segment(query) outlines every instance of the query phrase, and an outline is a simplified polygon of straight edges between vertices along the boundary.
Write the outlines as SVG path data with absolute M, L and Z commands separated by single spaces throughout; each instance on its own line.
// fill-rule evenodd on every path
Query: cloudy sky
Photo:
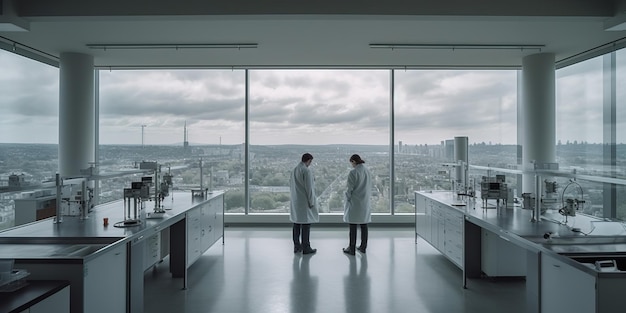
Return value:
M 245 72 L 241 70 L 154 70 L 126 71 L 100 71 L 100 144 L 142 144 L 142 125 L 144 125 L 144 144 L 181 144 L 186 122 L 190 144 L 238 144 L 244 141 Z M 390 121 L 390 72 L 386 70 L 250 70 L 250 135 L 252 144 L 388 144 Z M 408 144 L 434 144 L 458 136 L 468 136 L 470 142 L 516 144 L 517 75 L 515 71 L 486 71 L 414 70 L 395 72 L 395 140 Z M 58 143 L 58 69 L 29 60 L 5 51 L 0 52 L 0 142 L 39 143 Z M 602 141 L 601 80 L 601 57 L 557 72 L 557 89 L 557 138 L 564 143 L 568 140 L 598 142 Z M 623 87 L 618 99 L 624 99 Z M 617 57 L 623 64 L 626 57 Z

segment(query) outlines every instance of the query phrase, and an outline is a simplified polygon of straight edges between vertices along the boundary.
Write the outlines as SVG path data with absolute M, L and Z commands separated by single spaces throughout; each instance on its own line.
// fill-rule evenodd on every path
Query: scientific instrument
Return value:
M 499 175 L 491 176 L 482 176 L 481 187 L 481 198 L 483 201 L 483 208 L 486 209 L 487 207 L 487 203 L 489 199 L 496 199 L 496 208 L 499 208 L 500 204 L 500 200 L 502 200 L 503 205 L 506 205 L 508 197 L 508 192 L 507 185 L 505 182 L 505 175 Z
M 585 202 L 582 187 L 574 179 L 570 179 L 570 181 L 563 190 L 561 196 L 562 202 L 561 209 L 558 210 L 559 213 L 565 217 L 564 223 L 567 224 L 567 216 L 575 216 L 577 210 L 582 209 Z M 581 199 L 575 198 L 565 198 L 565 191 L 572 185 L 577 186 L 580 194 Z
M 63 216 L 79 216 L 83 219 L 88 219 L 88 213 L 93 207 L 93 189 L 88 186 L 87 178 L 82 177 L 74 178 L 61 178 L 57 172 L 56 177 L 56 188 L 57 210 L 55 221 L 56 224 L 62 222 Z

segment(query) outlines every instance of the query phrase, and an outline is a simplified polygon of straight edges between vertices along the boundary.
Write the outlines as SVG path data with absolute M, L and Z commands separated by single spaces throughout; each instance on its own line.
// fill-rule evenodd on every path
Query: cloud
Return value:
M 503 143 L 516 143 L 516 91 L 516 71 L 463 71 L 437 70 L 435 71 L 420 71 L 396 72 L 395 128 L 398 133 L 395 137 L 410 137 L 403 139 L 416 143 L 426 142 L 432 144 L 457 136 L 469 136 L 471 142 L 489 141 Z
M 0 114 L 5 115 L 15 114 L 17 116 L 24 116 L 36 118 L 44 118 L 52 116 L 58 116 L 59 86 L 59 72 L 57 68 L 47 65 L 7 52 L 1 51 L 0 54 L 0 91 Z
M 146 134 L 159 135 L 155 139 L 180 141 L 184 124 L 195 134 L 214 134 L 228 131 L 243 132 L 245 91 L 244 70 L 143 70 L 139 71 L 100 71 L 100 114 L 101 142 L 127 141 L 129 132 L 135 137 L 142 125 L 147 125 Z M 250 106 L 251 128 L 258 140 L 264 136 L 270 141 L 276 141 L 278 137 L 291 138 L 285 133 L 322 135 L 326 138 L 350 142 L 352 137 L 359 137 L 364 133 L 369 133 L 383 145 L 388 141 L 390 83 L 388 70 L 250 70 Z M 515 82 L 508 79 L 515 75 L 508 73 L 508 78 L 502 79 L 502 72 L 458 71 L 398 71 L 396 77 L 396 113 L 395 126 L 398 131 L 420 131 L 434 133 L 445 133 L 451 129 L 462 132 L 480 125 L 503 125 L 503 121 L 515 116 Z M 58 70 L 53 68 L 50 75 L 34 75 L 22 77 L 41 82 L 35 93 L 27 81 L 22 80 L 15 89 L 29 92 L 6 92 L 12 95 L 11 104 L 3 105 L 0 110 L 21 116 L 57 116 Z M 42 64 L 17 64 L 12 61 L 4 61 L 10 63 L 18 73 L 41 71 Z M 42 107 L 37 104 L 45 101 L 54 104 Z M 467 118 L 471 113 L 475 114 L 473 119 Z M 56 91 L 55 98 L 48 97 Z
M 149 125 L 145 130 L 154 144 L 181 142 L 184 123 L 197 141 L 216 142 L 221 138 L 239 143 L 243 140 L 245 106 L 245 71 L 241 70 L 166 70 L 100 71 L 100 114 L 101 142 L 113 143 L 129 141 L 136 142 L 142 125 Z M 318 143 L 365 141 L 377 144 L 387 144 L 389 126 L 390 70 L 250 70 L 250 105 L 251 131 L 257 143 L 287 142 L 310 135 Z M 408 143 L 434 143 L 457 136 L 469 136 L 471 142 L 515 143 L 517 139 L 517 70 L 399 70 L 394 72 L 395 120 L 396 138 Z M 20 138 L 31 136 L 36 139 L 43 136 L 27 129 L 37 129 L 36 123 L 50 125 L 58 122 L 58 69 L 0 50 L 0 118 L 3 122 L 1 131 L 17 127 L 13 120 L 30 126 L 20 127 Z M 557 139 L 602 142 L 602 57 L 557 70 Z M 626 71 L 626 52 L 620 51 L 618 55 L 618 73 Z M 626 124 L 626 111 L 618 105 L 617 112 L 618 125 Z M 626 89 L 616 88 L 618 103 L 626 98 Z M 623 85 L 626 78 L 619 73 L 617 87 Z

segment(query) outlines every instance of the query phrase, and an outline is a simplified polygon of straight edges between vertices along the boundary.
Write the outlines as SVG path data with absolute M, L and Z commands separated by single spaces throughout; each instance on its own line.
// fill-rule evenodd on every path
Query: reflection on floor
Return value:
M 218 244 L 211 248 L 189 269 L 188 290 L 181 290 L 182 279 L 172 279 L 168 271 L 167 259 L 154 270 L 147 270 L 145 277 L 145 312 L 153 313 L 168 312 L 201 313 L 291 312 L 295 313 L 324 312 L 394 313 L 419 312 L 506 312 L 510 313 L 525 312 L 525 283 L 522 279 L 493 281 L 488 279 L 470 280 L 467 289 L 462 289 L 462 271 L 420 238 L 416 244 L 413 228 L 384 228 L 370 227 L 370 238 L 367 253 L 349 257 L 340 251 L 347 243 L 347 227 L 314 227 L 311 235 L 312 247 L 319 249 L 316 255 L 293 254 L 290 227 L 251 228 L 226 228 L 224 245 Z

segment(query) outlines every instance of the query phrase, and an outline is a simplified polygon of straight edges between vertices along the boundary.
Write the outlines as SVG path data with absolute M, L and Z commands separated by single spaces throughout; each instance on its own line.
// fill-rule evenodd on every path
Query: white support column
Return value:
M 468 176 L 468 171 L 467 173 L 469 163 L 468 158 L 469 154 L 468 141 L 468 137 L 464 136 L 454 137 L 454 159 L 457 164 L 455 168 L 455 181 L 457 186 L 463 188 L 464 190 L 454 189 L 458 192 L 466 193 L 468 184 L 467 180 Z M 463 161 L 460 167 L 459 165 L 459 161 Z
M 553 53 L 539 53 L 522 58 L 522 125 L 518 125 L 518 130 L 523 132 L 522 163 L 523 170 L 533 170 L 533 161 L 542 163 L 551 162 L 556 162 L 556 138 L 555 119 L 556 115 L 555 100 L 555 57 Z M 535 189 L 534 175 L 526 174 L 523 177 L 522 193 L 534 193 Z
M 60 56 L 59 129 L 59 172 L 62 177 L 80 176 L 80 170 L 88 168 L 95 157 L 95 115 L 94 92 L 94 61 L 93 56 L 79 53 L 63 52 Z

